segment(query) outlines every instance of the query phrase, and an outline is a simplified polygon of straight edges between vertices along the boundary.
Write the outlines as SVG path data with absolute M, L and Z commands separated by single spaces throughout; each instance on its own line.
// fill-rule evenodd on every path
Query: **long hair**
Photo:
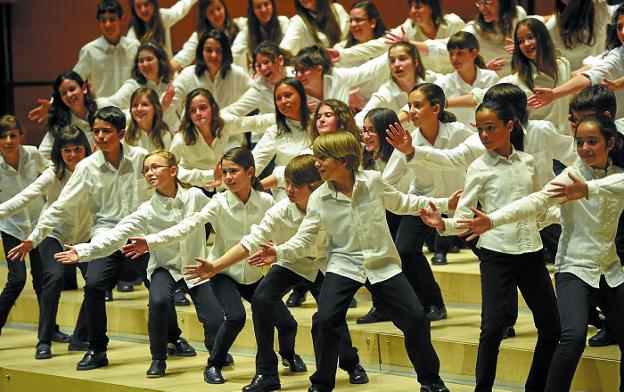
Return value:
M 316 8 L 314 14 L 302 6 L 298 0 L 294 0 L 296 12 L 302 19 L 307 28 L 311 33 L 316 44 L 323 46 L 317 32 L 323 32 L 329 40 L 329 46 L 331 47 L 341 40 L 341 31 L 336 16 L 333 11 L 331 4 L 333 4 L 328 0 L 316 0 Z
M 545 25 L 540 21 L 534 18 L 528 18 L 519 22 L 516 27 L 514 34 L 514 51 L 512 57 L 512 71 L 517 72 L 519 77 L 531 91 L 534 87 L 532 64 L 536 67 L 538 71 L 547 68 L 553 69 L 555 73 L 554 82 L 556 86 L 559 77 L 557 69 L 556 53 L 553 41 Z M 535 36 L 537 54 L 535 64 L 523 54 L 521 50 L 517 35 L 518 30 L 522 26 L 526 26 Z
M 403 48 L 412 59 L 413 63 L 415 64 L 414 79 L 416 81 L 420 80 L 424 80 L 426 76 L 426 71 L 424 66 L 421 60 L 420 54 L 416 46 L 408 42 L 399 41 L 393 44 L 389 47 L 388 54 L 389 55 L 391 50 L 395 48 Z M 390 77 L 394 80 L 393 76 Z
M 489 110 L 496 113 L 497 118 L 505 124 L 512 120 L 513 123 L 513 128 L 510 135 L 510 142 L 516 150 L 523 151 L 524 149 L 524 131 L 513 107 L 513 103 L 512 102 L 497 100 L 489 100 L 487 101 L 483 101 L 477 108 L 475 113 L 485 110 Z
M 516 113 L 516 117 L 520 123 L 524 126 L 528 125 L 528 119 L 527 96 L 525 92 L 521 88 L 514 84 L 508 83 L 499 83 L 491 87 L 484 96 L 483 100 L 487 101 L 491 100 L 496 101 L 500 101 L 513 103 L 511 106 Z
M 55 137 L 50 156 L 54 168 L 55 176 L 60 180 L 62 180 L 68 170 L 68 168 L 62 157 L 62 151 L 65 147 L 73 145 L 76 146 L 82 146 L 85 151 L 85 158 L 91 154 L 91 147 L 85 135 L 80 128 L 70 124 L 70 126 L 60 131 L 60 133 Z
M 440 28 L 441 25 L 445 23 L 444 18 L 444 13 L 441 6 L 441 0 L 408 0 L 407 2 L 410 7 L 415 3 L 417 5 L 422 4 L 428 6 L 431 10 L 431 18 L 436 31 Z
M 619 38 L 617 33 L 618 27 L 617 28 L 619 16 L 620 17 L 624 15 L 624 4 L 621 4 L 615 11 L 612 18 L 612 23 L 608 25 L 607 30 L 606 49 L 609 51 L 622 45 L 622 43 Z
M 277 135 L 283 135 L 281 134 L 292 132 L 291 128 L 286 121 L 286 117 L 279 109 L 275 97 L 275 91 L 282 85 L 287 85 L 295 89 L 300 98 L 300 115 L 301 119 L 300 121 L 302 129 L 306 130 L 308 128 L 309 112 L 307 105 L 307 98 L 302 84 L 296 78 L 288 77 L 276 83 L 274 90 L 274 99 L 277 130 Z
M 158 64 L 158 78 L 161 83 L 169 83 L 172 79 L 173 72 L 171 68 L 167 54 L 162 48 L 152 43 L 145 43 L 138 46 L 137 53 L 134 59 L 134 64 L 131 72 L 132 78 L 136 80 L 141 85 L 145 85 L 148 81 L 139 69 L 139 53 L 142 51 L 149 51 L 156 57 Z
M 56 78 L 53 85 L 52 103 L 48 110 L 48 118 L 47 127 L 52 136 L 56 137 L 60 133 L 61 129 L 71 124 L 71 111 L 62 100 L 60 90 L 60 85 L 67 79 L 72 80 L 78 84 L 79 88 L 83 88 L 87 85 L 80 75 L 74 71 L 65 71 Z M 88 112 L 87 119 L 88 124 L 92 124 L 94 119 L 94 115 L 97 110 L 97 106 L 93 95 L 87 87 L 84 97 L 84 104 Z
M 221 160 L 221 162 L 224 160 L 229 160 L 242 167 L 245 171 L 250 168 L 254 168 L 254 173 L 251 179 L 251 187 L 257 191 L 262 191 L 263 188 L 255 172 L 256 167 L 255 162 L 253 155 L 250 150 L 245 147 L 234 147 L 225 152 Z
M 224 123 L 223 119 L 219 116 L 219 106 L 211 92 L 204 88 L 196 88 L 187 95 L 185 101 L 184 110 L 180 125 L 179 130 L 183 137 L 185 144 L 192 145 L 196 143 L 199 136 L 199 132 L 193 123 L 191 118 L 190 109 L 191 101 L 198 96 L 202 96 L 206 98 L 211 106 L 212 116 L 210 127 L 213 137 L 220 138 L 222 135 Z
M 478 54 L 480 47 L 479 49 L 479 43 L 475 36 L 469 32 L 459 31 L 450 37 L 447 43 L 447 49 L 449 52 L 454 49 L 466 49 L 470 51 L 476 50 Z M 486 66 L 485 62 L 479 53 L 474 60 L 474 65 L 485 70 Z
M 214 29 L 207 32 L 203 33 L 199 39 L 197 48 L 196 49 L 195 60 L 196 64 L 195 69 L 195 73 L 197 77 L 201 77 L 208 69 L 206 62 L 205 62 L 203 54 L 205 42 L 209 39 L 213 39 L 220 43 L 222 54 L 220 73 L 222 78 L 225 78 L 231 67 L 233 60 L 233 58 L 229 41 L 226 35 L 218 30 Z
M 137 38 L 141 43 L 153 42 L 162 47 L 165 47 L 166 36 L 165 29 L 160 13 L 158 2 L 158 0 L 149 0 L 154 7 L 154 13 L 149 21 L 145 22 L 138 17 L 134 8 L 135 0 L 129 0 L 129 6 L 131 13 L 129 24 L 130 27 L 133 28 Z
M 422 83 L 417 85 L 412 89 L 410 93 L 416 91 L 420 92 L 429 102 L 430 106 L 440 105 L 440 110 L 437 116 L 438 121 L 444 123 L 448 123 L 457 121 L 456 116 L 452 113 L 445 110 L 446 104 L 446 98 L 444 92 L 441 87 L 435 84 L 431 83 Z
M 572 49 L 580 45 L 594 46 L 596 40 L 594 28 L 596 14 L 593 1 L 569 1 L 567 6 L 562 0 L 555 0 L 554 13 L 559 29 L 559 35 L 565 47 L 569 49 Z
M 375 160 L 380 159 L 384 162 L 388 162 L 393 151 L 394 151 L 394 147 L 386 140 L 386 131 L 389 127 L 389 126 L 400 122 L 397 115 L 393 110 L 386 108 L 374 108 L 366 114 L 365 119 L 368 119 L 373 125 L 374 130 L 379 137 L 379 142 L 380 146 L 379 151 L 375 153 L 364 151 L 363 165 L 366 170 L 372 168 Z
M 356 2 L 351 6 L 350 10 L 357 9 L 363 9 L 365 12 L 369 20 L 374 19 L 375 21 L 375 26 L 373 30 L 373 36 L 375 39 L 380 37 L 384 35 L 386 28 L 385 24 L 376 6 L 372 1 L 368 0 L 361 0 Z M 346 46 L 347 48 L 358 44 L 351 32 L 347 35 Z
M 270 0 L 273 12 L 269 21 L 266 25 L 263 25 L 256 16 L 253 5 L 253 0 L 248 0 L 248 15 L 247 19 L 248 35 L 248 53 L 254 53 L 257 47 L 264 41 L 269 41 L 279 45 L 283 37 L 278 17 L 275 0 Z
M 517 10 L 516 8 L 517 0 L 499 0 L 499 10 L 498 21 L 496 24 L 493 22 L 486 22 L 481 13 L 479 12 L 474 19 L 477 25 L 484 36 L 492 36 L 500 33 L 504 37 L 510 37 L 512 33 L 514 19 L 517 15 Z
M 163 111 L 160 103 L 158 94 L 150 87 L 141 87 L 134 91 L 131 97 L 131 109 L 137 99 L 138 100 L 143 97 L 147 98 L 154 110 L 154 116 L 151 130 L 144 130 L 148 132 L 150 141 L 159 149 L 165 149 L 166 147 L 163 140 L 163 136 L 170 131 L 163 118 Z M 141 136 L 142 131 L 133 116 L 131 116 L 131 120 L 127 127 L 126 133 L 124 137 L 125 141 L 130 145 L 136 145 Z
M 597 113 L 583 117 L 578 123 L 576 129 L 577 131 L 582 124 L 588 122 L 594 123 L 599 129 L 601 134 L 604 138 L 607 145 L 612 138 L 615 142 L 609 151 L 609 157 L 614 165 L 624 168 L 624 144 L 622 134 L 619 133 L 613 119 L 602 114 Z M 575 133 L 575 139 L 576 137 L 576 131 Z
M 171 167 L 175 167 L 179 169 L 178 159 L 176 157 L 172 152 L 160 149 L 148 153 L 143 160 L 143 164 L 148 157 L 154 156 L 158 156 L 164 158 L 167 163 L 167 166 Z M 178 178 L 177 174 L 175 178 L 175 183 L 183 188 L 188 189 L 192 187 L 191 184 Z
M 224 8 L 225 15 L 224 24 L 224 28 L 222 31 L 228 39 L 229 44 L 232 44 L 236 36 L 239 32 L 239 27 L 231 18 L 225 1 L 221 0 L 199 0 L 199 6 L 198 19 L 196 27 L 196 33 L 200 36 L 209 31 L 218 28 L 212 25 L 206 17 L 206 12 L 208 8 L 212 3 L 217 2 L 221 3 Z
M 354 135 L 357 139 L 361 141 L 360 133 L 355 121 L 352 113 L 348 105 L 341 101 L 336 99 L 327 99 L 320 102 L 313 114 L 310 123 L 309 130 L 310 140 L 313 142 L 319 134 L 316 124 L 316 120 L 321 107 L 325 106 L 330 108 L 333 112 L 336 118 L 336 130 L 344 130 Z

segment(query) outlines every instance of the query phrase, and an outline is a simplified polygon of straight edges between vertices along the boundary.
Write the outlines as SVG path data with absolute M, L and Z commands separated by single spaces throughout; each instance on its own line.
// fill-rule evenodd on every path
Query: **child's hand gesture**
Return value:
M 79 262 L 80 258 L 77 251 L 75 247 L 68 245 L 64 245 L 67 250 L 62 252 L 54 253 L 54 259 L 58 262 L 65 264 L 74 264 Z
M 249 264 L 255 266 L 260 267 L 274 263 L 277 259 L 275 250 L 272 243 L 260 244 L 261 250 L 249 257 Z
M 445 226 L 440 212 L 432 201 L 429 202 L 430 208 L 429 210 L 422 208 L 419 211 L 419 215 L 424 223 L 429 226 L 437 229 L 444 230 Z
M 463 193 L 463 189 L 459 189 L 452 193 L 452 194 L 448 199 L 448 210 L 453 211 L 457 208 L 458 202 L 460 198 Z
M 184 274 L 185 278 L 190 279 L 192 284 L 197 284 L 214 276 L 218 271 L 214 264 L 206 259 L 195 257 L 195 260 L 200 264 L 192 265 L 188 265 L 184 266 Z
M 389 125 L 389 127 L 386 131 L 387 135 L 386 139 L 393 147 L 401 152 L 406 155 L 410 155 L 414 152 L 414 148 L 412 145 L 412 138 L 411 134 L 404 129 L 400 123 L 394 123 L 393 125 Z
M 571 201 L 588 197 L 588 191 L 587 184 L 583 180 L 576 177 L 572 172 L 568 172 L 568 176 L 572 181 L 571 183 L 553 182 L 549 185 L 553 186 L 547 190 L 551 194 L 549 198 L 561 198 L 563 199 L 557 203 L 561 205 Z
M 458 222 L 457 229 L 465 229 L 466 231 L 458 235 L 460 236 L 467 236 L 466 240 L 470 241 L 474 239 L 485 232 L 491 230 L 491 221 L 489 217 L 484 213 L 480 211 L 475 208 L 471 208 L 472 212 L 477 216 L 471 219 L 458 219 L 457 224 Z
M 128 239 L 132 242 L 123 246 L 121 250 L 124 256 L 129 257 L 133 260 L 135 260 L 145 253 L 149 252 L 149 248 L 145 238 L 141 237 L 129 237 Z
M 20 244 L 11 249 L 7 254 L 7 258 L 13 261 L 24 261 L 26 254 L 34 248 L 32 240 L 22 240 Z

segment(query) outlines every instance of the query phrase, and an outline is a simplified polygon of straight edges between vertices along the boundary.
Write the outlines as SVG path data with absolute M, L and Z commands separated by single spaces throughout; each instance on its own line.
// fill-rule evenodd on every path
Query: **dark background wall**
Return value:
M 36 145 L 41 139 L 44 132 L 43 127 L 27 119 L 27 111 L 34 107 L 38 97 L 49 97 L 51 93 L 51 83 L 60 72 L 72 69 L 78 58 L 79 50 L 83 45 L 99 36 L 98 26 L 95 17 L 97 0 L 56 0 L 52 1 L 32 0 L 0 0 L 0 24 L 2 28 L 2 64 L 0 69 L 3 79 L 0 103 L 3 111 L 11 111 L 20 117 L 28 130 L 27 143 Z M 403 22 L 407 15 L 407 0 L 379 0 L 375 1 L 387 26 L 395 26 Z M 173 51 L 180 48 L 193 31 L 197 16 L 197 4 L 186 18 L 179 22 L 172 30 Z M 446 0 L 444 4 L 446 9 L 456 13 L 466 20 L 472 19 L 476 12 L 474 2 L 469 0 Z M 246 15 L 247 0 L 225 0 L 232 17 Z M 294 0 L 276 0 L 278 13 L 290 16 L 294 15 Z M 546 14 L 551 12 L 553 1 L 538 1 L 534 13 Z M 127 25 L 129 13 L 127 0 L 120 0 L 124 7 L 123 25 Z M 160 7 L 170 7 L 176 0 L 159 0 Z M 338 0 L 348 10 L 355 0 Z M 529 11 L 532 1 L 521 1 Z

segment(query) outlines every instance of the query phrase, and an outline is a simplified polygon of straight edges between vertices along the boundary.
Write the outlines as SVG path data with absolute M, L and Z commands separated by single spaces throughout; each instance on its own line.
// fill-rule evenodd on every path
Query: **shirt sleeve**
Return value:
M 571 166 L 577 158 L 577 154 L 574 139 L 572 136 L 563 134 L 558 132 L 553 124 L 548 122 L 546 126 L 541 129 L 544 136 L 544 143 L 551 149 L 553 158 L 558 160 L 567 166 Z
M 189 38 L 183 45 L 182 49 L 176 53 L 173 59 L 183 68 L 191 64 L 194 60 L 197 47 L 198 43 L 198 34 L 194 31 Z
M 456 228 L 457 224 L 457 220 L 461 219 L 472 218 L 474 214 L 470 208 L 477 207 L 477 205 L 479 196 L 483 187 L 482 179 L 483 177 L 481 172 L 477 170 L 472 170 L 469 168 L 466 175 L 464 190 L 458 202 L 457 208 L 452 218 L 445 218 L 443 219 L 445 227 L 444 230 L 439 230 L 440 234 L 447 236 L 450 235 L 456 235 L 464 231 Z
M 255 85 L 252 85 L 241 97 L 234 102 L 227 106 L 223 111 L 222 115 L 227 113 L 236 116 L 244 116 L 254 110 L 260 108 L 262 101 L 262 94 L 260 93 Z
M 306 214 L 295 236 L 283 244 L 275 247 L 276 254 L 278 260 L 297 260 L 307 256 L 310 249 L 314 249 L 316 245 L 316 239 L 321 227 L 321 218 L 320 213 L 322 206 L 317 202 L 317 198 L 311 199 Z
M 588 199 L 597 197 L 610 198 L 620 198 L 624 197 L 624 172 L 607 176 L 601 179 L 592 180 L 587 182 L 588 192 Z
M 88 45 L 81 48 L 78 61 L 75 66 L 73 70 L 81 76 L 83 80 L 87 81 L 91 77 L 92 58 L 88 49 Z
M 126 109 L 130 108 L 130 100 L 132 95 L 136 89 L 140 87 L 137 82 L 133 79 L 127 79 L 122 85 L 116 93 L 108 97 L 100 97 L 96 98 L 97 106 L 101 108 L 109 106 L 115 106 L 122 109 Z
M 250 254 L 257 252 L 259 249 L 260 244 L 264 243 L 272 239 L 272 234 L 279 231 L 278 222 L 274 213 L 267 212 L 260 222 L 260 223 L 252 225 L 249 234 L 245 235 L 240 241 L 240 244 L 247 249 Z
M 346 68 L 338 68 L 333 72 L 337 72 L 340 76 L 341 82 L 353 87 L 361 87 L 376 83 L 381 79 L 387 79 L 388 66 L 389 62 L 387 55 L 384 54 L 356 67 Z
M 346 67 L 362 64 L 370 59 L 381 55 L 385 55 L 389 47 L 389 45 L 385 43 L 385 39 L 381 37 L 369 41 L 346 48 L 335 46 L 334 49 L 337 49 L 340 54 L 340 60 L 337 66 Z
M 296 54 L 301 47 L 300 47 L 303 36 L 307 29 L 303 21 L 299 15 L 294 15 L 290 20 L 290 21 L 283 38 L 279 46 L 283 49 L 291 53 Z
M 407 159 L 403 153 L 395 149 L 392 153 L 384 170 L 382 174 L 382 177 L 384 181 L 392 185 L 399 183 L 404 176 L 408 174 L 406 168 L 407 170 Z
M 257 173 L 261 173 L 275 155 L 276 143 L 275 144 L 276 130 L 273 126 L 262 135 L 262 136 L 252 151 L 255 163 Z
M 407 162 L 407 167 L 419 166 L 431 169 L 447 171 L 461 169 L 466 169 L 470 164 L 484 153 L 486 149 L 481 142 L 478 137 L 471 136 L 455 147 L 450 149 L 440 149 L 428 146 L 415 146 L 415 152 L 413 158 Z
M 45 195 L 46 191 L 54 181 L 54 172 L 50 169 L 47 170 L 34 181 L 21 191 L 10 199 L 1 204 L 0 205 L 0 220 L 5 219 L 18 212 L 25 207 L 31 202 L 35 200 L 40 199 Z
M 437 208 L 442 211 L 448 210 L 448 198 L 433 198 L 412 194 L 406 194 L 399 191 L 391 185 L 385 182 L 383 183 L 384 189 L 383 198 L 384 206 L 386 209 L 398 215 L 417 215 L 420 208 L 429 208 L 429 201 L 433 201 Z
M 181 19 L 185 17 L 197 1 L 198 0 L 178 0 L 173 6 L 167 9 L 161 9 L 161 14 L 165 14 L 167 20 L 162 22 L 167 23 L 166 28 L 171 26 L 176 23 Z

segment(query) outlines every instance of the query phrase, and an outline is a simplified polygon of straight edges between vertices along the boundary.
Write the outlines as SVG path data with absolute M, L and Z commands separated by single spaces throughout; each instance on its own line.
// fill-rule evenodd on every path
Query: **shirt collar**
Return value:
M 340 197 L 334 186 L 332 182 L 325 182 L 319 189 L 320 196 L 323 198 L 327 198 L 330 197 L 336 199 Z M 355 189 L 361 186 L 368 186 L 369 178 L 362 173 L 364 172 L 357 170 L 354 175 L 354 183 L 353 192 L 355 192 Z
M 603 178 L 609 175 L 617 173 L 619 171 L 612 164 L 611 158 L 608 161 L 608 165 L 606 169 L 595 169 L 588 165 L 579 157 L 575 162 L 575 166 L 577 166 L 581 173 L 584 178 L 589 180 L 594 179 L 598 179 Z
M 487 150 L 484 156 L 484 160 L 491 165 L 495 166 L 501 164 L 508 164 L 512 161 L 519 161 L 520 157 L 516 149 L 512 146 L 512 151 L 508 159 L 502 156 L 493 151 Z
M 417 128 L 415 134 L 414 138 L 414 142 L 418 145 L 431 145 L 431 146 L 435 145 L 437 141 L 447 140 L 450 138 L 451 134 L 448 123 L 439 122 L 439 126 L 438 133 L 435 139 L 433 144 L 430 144 L 428 140 L 422 135 L 419 128 Z
M 243 204 L 239 198 L 232 192 L 228 190 L 224 193 L 228 204 L 232 208 L 244 208 L 248 205 L 257 205 L 259 197 L 258 192 L 254 189 L 252 189 L 247 203 Z
M 25 147 L 21 144 L 19 148 L 20 149 L 19 156 L 18 169 L 22 167 L 27 153 Z M 1 166 L 6 170 L 15 170 L 11 165 L 7 164 L 1 154 L 0 155 L 0 166 Z
M 118 169 L 115 169 L 105 158 L 101 150 L 98 149 L 94 154 L 92 154 L 94 162 L 99 168 L 113 170 L 111 171 L 116 171 L 123 166 L 125 161 L 130 159 L 130 151 L 126 154 L 125 150 L 129 147 L 124 144 L 125 143 L 121 143 L 121 157 L 119 167 Z
M 185 203 L 183 199 L 188 190 L 181 186 L 177 186 L 176 196 L 172 198 L 163 195 L 156 191 L 155 190 L 152 197 L 155 203 L 165 208 L 174 208 L 179 209 L 183 207 Z

